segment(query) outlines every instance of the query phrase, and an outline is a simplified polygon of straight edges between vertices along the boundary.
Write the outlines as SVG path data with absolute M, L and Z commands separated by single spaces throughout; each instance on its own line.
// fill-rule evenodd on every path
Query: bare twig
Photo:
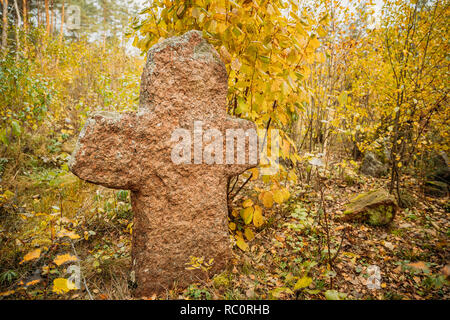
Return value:
M 253 174 L 252 172 L 249 177 L 246 180 L 236 192 L 232 197 L 229 197 L 229 200 L 232 201 L 241 190 L 249 181 L 252 178 Z

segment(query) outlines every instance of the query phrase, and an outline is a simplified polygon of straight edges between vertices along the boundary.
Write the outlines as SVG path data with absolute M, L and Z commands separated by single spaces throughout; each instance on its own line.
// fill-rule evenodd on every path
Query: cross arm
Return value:
M 99 112 L 92 115 L 87 121 L 81 132 L 76 146 L 69 163 L 69 167 L 72 172 L 80 178 L 89 182 L 102 185 L 106 187 L 118 189 L 129 189 L 133 190 L 138 181 L 134 181 L 139 175 L 139 164 L 137 160 L 138 145 L 135 141 L 136 131 L 135 127 L 136 123 L 136 113 Z

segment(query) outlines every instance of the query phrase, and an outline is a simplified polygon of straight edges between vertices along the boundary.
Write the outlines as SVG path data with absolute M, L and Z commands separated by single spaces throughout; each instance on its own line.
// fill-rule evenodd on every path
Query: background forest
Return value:
M 228 182 L 229 227 L 234 257 L 230 270 L 189 286 L 145 299 L 449 299 L 449 251 L 449 118 L 449 0 L 368 1 L 364 0 L 277 1 L 257 0 L 127 1 L 105 0 L 1 0 L 0 118 L 0 299 L 130 299 L 134 281 L 130 271 L 130 252 L 133 218 L 128 191 L 111 190 L 81 181 L 69 171 L 67 163 L 89 112 L 102 110 L 119 111 L 138 109 L 140 78 L 147 50 L 158 41 L 193 29 L 200 30 L 221 56 L 229 73 L 228 114 L 253 121 L 267 132 L 276 128 L 281 133 L 280 171 L 274 176 L 261 176 L 257 167 Z M 186 267 L 209 272 L 205 257 L 193 257 Z M 79 289 L 69 280 L 74 269 L 80 270 L 81 282 Z M 371 281 L 376 276 L 375 289 Z

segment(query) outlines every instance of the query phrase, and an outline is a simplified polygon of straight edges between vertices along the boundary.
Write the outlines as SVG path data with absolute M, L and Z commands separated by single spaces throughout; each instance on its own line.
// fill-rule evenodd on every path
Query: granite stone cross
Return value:
M 83 180 L 111 188 L 130 190 L 134 219 L 132 250 L 132 267 L 137 286 L 134 295 L 145 296 L 172 288 L 176 285 L 182 287 L 204 276 L 203 271 L 186 269 L 191 256 L 214 260 L 210 274 L 223 271 L 231 257 L 231 248 L 227 217 L 227 179 L 256 165 L 250 162 L 234 164 L 216 162 L 209 165 L 203 161 L 189 161 L 176 164 L 172 160 L 172 150 L 176 142 L 172 138 L 174 130 L 181 128 L 194 132 L 195 122 L 201 121 L 204 129 L 214 128 L 223 133 L 229 129 L 255 130 L 254 124 L 248 121 L 230 117 L 226 113 L 227 80 L 228 76 L 224 65 L 214 48 L 204 39 L 200 31 L 191 31 L 179 37 L 169 38 L 155 45 L 149 50 L 141 81 L 140 104 L 137 112 L 97 112 L 90 116 L 81 132 L 69 165 L 72 172 Z

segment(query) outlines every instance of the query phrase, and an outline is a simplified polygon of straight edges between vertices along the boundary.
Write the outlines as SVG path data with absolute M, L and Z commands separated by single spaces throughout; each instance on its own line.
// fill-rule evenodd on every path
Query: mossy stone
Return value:
M 366 222 L 372 225 L 377 226 L 389 224 L 393 219 L 397 210 L 397 204 L 395 198 L 391 195 L 385 189 L 381 188 L 376 190 L 361 194 L 354 198 L 346 205 L 346 209 L 344 213 L 344 220 L 351 221 L 359 221 Z

